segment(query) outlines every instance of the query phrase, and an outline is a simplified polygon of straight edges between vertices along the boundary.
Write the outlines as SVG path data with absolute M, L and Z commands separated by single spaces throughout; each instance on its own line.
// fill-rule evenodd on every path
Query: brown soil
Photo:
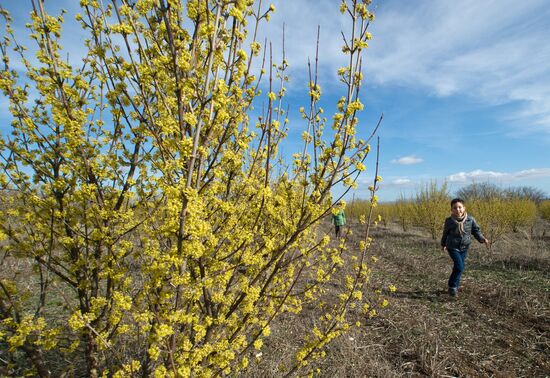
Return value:
M 378 257 L 366 295 L 372 295 L 378 290 L 389 300 L 390 306 L 380 310 L 377 317 L 369 319 L 358 311 L 349 313 L 353 322 L 360 320 L 362 324 L 336 340 L 326 350 L 327 354 L 325 360 L 313 363 L 320 370 L 314 375 L 325 377 L 411 377 L 424 376 L 447 377 L 550 377 L 550 242 L 542 238 L 513 235 L 494 245 L 490 252 L 477 242 L 470 250 L 458 298 L 450 298 L 446 291 L 446 282 L 452 266 L 450 258 L 438 248 L 438 242 L 419 232 L 403 232 L 392 226 L 373 229 L 375 240 L 370 254 Z M 274 324 L 271 336 L 245 376 L 252 377 L 280 377 L 300 344 L 300 336 L 318 317 L 314 310 L 306 308 L 299 316 L 283 316 Z M 361 231 L 358 225 L 350 225 L 353 233 L 349 254 L 354 252 Z M 397 287 L 397 292 L 389 292 L 388 287 L 393 284 Z

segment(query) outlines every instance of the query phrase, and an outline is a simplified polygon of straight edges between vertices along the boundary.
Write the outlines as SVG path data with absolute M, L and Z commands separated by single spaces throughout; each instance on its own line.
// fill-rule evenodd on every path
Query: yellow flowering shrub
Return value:
M 444 220 L 449 216 L 450 210 L 450 200 L 446 182 L 439 186 L 436 182 L 432 182 L 423 186 L 416 194 L 413 208 L 414 212 L 414 223 L 428 232 L 434 240 L 440 237 L 443 227 Z
M 0 91 L 10 100 L 11 130 L 0 137 L 0 342 L 18 355 L 21 366 L 11 366 L 15 375 L 61 375 L 69 366 L 60 361 L 75 361 L 74 367 L 81 376 L 214 376 L 234 374 L 247 367 L 268 336 L 273 320 L 286 312 L 299 313 L 305 304 L 324 306 L 318 299 L 343 264 L 347 246 L 343 241 L 336 246 L 315 228 L 321 219 L 330 214 L 336 201 L 330 192 L 337 185 L 353 188 L 369 151 L 368 139 L 355 139 L 359 132 L 357 114 L 364 107 L 358 96 L 361 79 L 361 55 L 371 34 L 366 32 L 371 15 L 362 1 L 349 0 L 347 7 L 355 37 L 346 48 L 351 62 L 341 73 L 346 95 L 339 100 L 330 135 L 324 135 L 326 119 L 318 102 L 323 94 L 316 78 L 308 84 L 309 104 L 300 110 L 305 126 L 303 149 L 294 155 L 289 169 L 281 169 L 280 145 L 288 133 L 284 101 L 288 62 L 269 67 L 269 87 L 262 96 L 260 79 L 267 71 L 253 72 L 252 59 L 266 49 L 247 32 L 268 19 L 275 8 L 259 9 L 249 0 L 207 2 L 192 0 L 186 2 L 139 0 L 133 5 L 80 1 L 82 12 L 74 17 L 88 35 L 83 61 L 70 61 L 60 43 L 64 22 L 63 14 L 53 17 L 38 3 L 28 24 L 37 59 L 30 61 L 16 39 L 8 13 L 1 9 L 6 38 L 0 41 L 3 65 L 0 69 Z M 313 358 L 323 358 L 323 346 L 350 328 L 345 311 L 367 301 L 361 290 L 369 275 L 366 253 L 371 241 L 367 230 L 360 256 L 337 305 L 323 310 L 323 321 L 309 334 L 288 373 L 304 368 Z M 264 102 L 262 115 L 252 121 L 253 105 Z M 382 179 L 375 175 L 371 208 L 376 206 L 376 183 Z M 21 63 L 27 69 L 23 78 L 14 67 Z
M 546 220 L 550 220 L 550 200 L 545 200 L 540 204 L 538 209 L 540 214 L 541 218 Z

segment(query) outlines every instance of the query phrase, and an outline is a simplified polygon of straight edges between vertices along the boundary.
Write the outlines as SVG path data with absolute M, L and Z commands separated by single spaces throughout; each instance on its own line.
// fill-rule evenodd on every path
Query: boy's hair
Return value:
M 465 205 L 465 201 L 463 199 L 459 198 L 455 198 L 453 199 L 452 199 L 451 203 L 451 207 L 456 203 L 463 203 L 461 204 Z

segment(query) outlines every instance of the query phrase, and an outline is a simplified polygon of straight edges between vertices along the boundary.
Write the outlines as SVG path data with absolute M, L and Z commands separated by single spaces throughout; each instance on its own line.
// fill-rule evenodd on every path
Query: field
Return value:
M 370 254 L 377 257 L 366 295 L 372 295 L 379 290 L 389 301 L 389 306 L 379 310 L 377 316 L 370 319 L 358 311 L 349 314 L 363 324 L 338 339 L 327 348 L 325 360 L 317 363 L 319 370 L 316 375 L 326 377 L 388 377 L 417 376 L 452 377 L 550 377 L 550 223 L 539 223 L 532 233 L 520 232 L 508 235 L 493 246 L 491 252 L 476 241 L 470 250 L 458 299 L 451 299 L 446 292 L 446 283 L 451 267 L 451 260 L 439 247 L 438 241 L 417 230 L 404 233 L 396 225 L 378 226 L 373 231 L 375 239 Z M 319 315 L 306 308 L 300 315 L 281 318 L 272 330 L 271 335 L 246 377 L 281 377 L 281 367 L 290 360 L 299 344 L 299 336 Z M 355 247 L 361 232 L 359 224 L 352 224 L 347 228 L 353 231 L 350 241 Z M 393 284 L 398 288 L 394 293 L 386 289 Z M 326 224 L 323 231 L 330 232 L 330 225 Z M 357 248 L 350 248 L 350 255 Z

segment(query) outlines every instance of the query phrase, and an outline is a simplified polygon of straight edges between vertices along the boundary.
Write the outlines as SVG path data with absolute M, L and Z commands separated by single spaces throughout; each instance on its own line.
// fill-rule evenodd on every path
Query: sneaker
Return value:
M 458 289 L 453 287 L 449 287 L 448 291 L 450 296 L 453 297 L 457 297 L 458 293 Z

